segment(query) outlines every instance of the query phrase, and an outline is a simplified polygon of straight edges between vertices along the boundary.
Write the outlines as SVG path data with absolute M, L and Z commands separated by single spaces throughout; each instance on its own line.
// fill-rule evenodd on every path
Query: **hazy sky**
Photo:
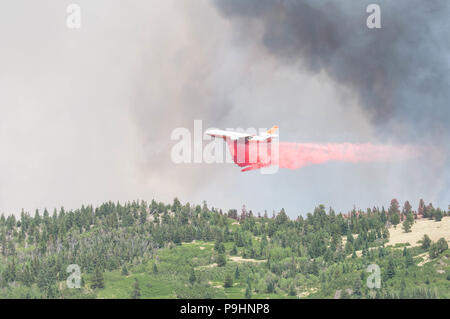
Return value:
M 396 18 L 393 12 L 404 12 L 400 4 L 393 8 L 381 35 L 365 27 L 365 6 L 328 8 L 319 0 L 316 7 L 294 7 L 292 12 L 319 12 L 326 26 L 321 33 L 320 19 L 308 33 L 308 24 L 297 24 L 302 15 L 291 17 L 269 2 L 247 1 L 245 7 L 234 1 L 178 0 L 101 0 L 77 1 L 81 8 L 82 29 L 72 30 L 66 27 L 66 8 L 70 1 L 8 1 L 0 12 L 0 111 L 0 212 L 17 214 L 23 209 L 65 207 L 72 210 L 84 204 L 141 199 L 171 202 L 176 195 L 184 202 L 200 203 L 205 199 L 209 205 L 225 209 L 246 206 L 254 212 L 285 208 L 290 216 L 307 213 L 320 203 L 340 211 L 386 205 L 395 197 L 401 202 L 409 199 L 416 208 L 419 198 L 446 208 L 450 200 L 448 124 L 448 94 L 442 88 L 448 88 L 449 48 L 448 23 L 441 17 L 450 12 L 444 2 L 436 1 L 419 17 L 412 12 Z M 331 163 L 294 170 L 281 170 L 275 175 L 263 175 L 256 171 L 241 173 L 237 166 L 230 164 L 172 164 L 169 151 L 176 142 L 170 140 L 171 131 L 178 127 L 192 128 L 195 119 L 203 120 L 204 127 L 235 128 L 280 126 L 280 140 L 295 142 L 405 143 L 432 146 L 438 149 L 414 160 L 388 163 Z M 412 17 L 422 22 L 423 27 L 413 24 L 411 32 L 402 22 Z M 347 21 L 336 34 L 330 32 L 341 25 L 329 17 L 340 17 Z M 328 47 L 323 39 L 332 40 Z

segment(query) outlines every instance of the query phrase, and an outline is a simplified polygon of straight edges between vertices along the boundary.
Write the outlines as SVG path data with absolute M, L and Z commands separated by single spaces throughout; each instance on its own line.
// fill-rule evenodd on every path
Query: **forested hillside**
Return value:
M 74 211 L 59 210 L 28 213 L 22 212 L 19 219 L 12 215 L 0 217 L 0 298 L 300 298 L 450 298 L 450 252 L 448 248 L 449 232 L 442 238 L 430 239 L 434 234 L 424 234 L 419 242 L 389 244 L 391 232 L 414 233 L 416 225 L 430 220 L 442 229 L 449 226 L 449 212 L 421 202 L 416 212 L 407 201 L 401 208 L 397 200 L 393 199 L 387 209 L 375 207 L 366 211 L 354 210 L 344 214 L 335 212 L 320 205 L 313 212 L 291 220 L 283 209 L 279 212 L 256 214 L 247 209 L 223 211 L 203 205 L 182 204 L 175 198 L 171 205 L 154 202 L 136 201 L 124 204 L 109 202 L 98 207 L 84 206 Z M 68 288 L 68 265 L 79 265 L 81 273 L 80 288 Z M 377 288 L 367 284 L 369 277 L 377 273 L 368 271 L 368 265 L 379 267 L 381 287 Z

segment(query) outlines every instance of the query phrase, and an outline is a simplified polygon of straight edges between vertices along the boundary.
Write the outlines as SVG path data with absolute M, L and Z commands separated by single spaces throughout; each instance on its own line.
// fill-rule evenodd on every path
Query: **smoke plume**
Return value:
M 387 203 L 394 197 L 413 203 L 422 197 L 436 206 L 446 207 L 450 193 L 448 158 L 449 86 L 449 3 L 443 0 L 380 0 L 382 29 L 370 31 L 365 25 L 367 0 L 291 0 L 206 0 L 190 1 L 168 0 L 136 0 L 128 7 L 119 0 L 76 1 L 82 8 L 82 28 L 73 31 L 66 26 L 66 3 L 48 0 L 37 1 L 15 0 L 0 12 L 2 47 L 0 51 L 0 146 L 0 214 L 63 206 L 68 209 L 110 200 L 154 199 L 169 202 L 176 196 L 183 202 L 200 203 L 204 200 L 217 208 L 239 208 L 243 203 L 255 210 L 285 208 L 291 216 L 311 210 L 320 203 L 342 211 L 354 205 L 365 207 Z M 312 163 L 310 158 L 299 159 L 309 152 L 332 158 L 326 163 L 294 171 L 283 169 L 272 175 L 263 175 L 256 171 L 243 174 L 233 165 L 177 165 L 170 160 L 172 145 L 171 132 L 180 126 L 190 129 L 197 118 L 203 120 L 204 127 L 239 128 L 280 126 L 280 141 L 298 142 L 304 147 L 285 147 L 296 156 L 293 167 Z M 311 143 L 371 143 L 375 145 L 414 145 L 433 146 L 433 151 L 424 147 L 423 156 L 400 162 L 361 162 L 356 165 L 345 165 L 327 150 L 312 150 L 304 145 Z
M 246 0 L 214 0 L 217 6 L 224 16 L 236 22 L 240 32 L 250 41 L 257 41 L 272 55 L 296 68 L 299 61 L 301 66 L 314 73 L 324 70 L 336 81 L 349 87 L 357 93 L 361 105 L 366 107 L 371 118 L 380 128 L 380 132 L 394 133 L 398 139 L 406 140 L 420 136 L 428 139 L 431 135 L 438 139 L 434 141 L 448 143 L 449 126 L 446 124 L 449 118 L 448 102 L 450 98 L 449 83 L 449 2 L 444 0 L 424 1 L 416 0 L 380 1 L 382 29 L 368 29 L 366 25 L 366 7 L 371 1 L 280 0 L 276 1 Z
M 365 0 L 345 1 L 313 0 L 214 0 L 215 4 L 221 14 L 233 24 L 239 37 L 240 43 L 256 43 L 271 57 L 299 72 L 306 70 L 312 75 L 325 73 L 338 83 L 355 93 L 359 104 L 365 111 L 368 118 L 374 126 L 377 136 L 381 142 L 407 143 L 434 147 L 411 171 L 422 174 L 421 181 L 429 185 L 435 185 L 440 191 L 439 197 L 448 199 L 450 183 L 449 159 L 450 139 L 450 109 L 449 105 L 450 97 L 450 63 L 449 27 L 450 3 L 445 0 L 423 1 L 419 0 L 377 1 L 381 9 L 381 29 L 369 29 L 366 25 L 366 7 L 374 1 Z M 295 160 L 287 162 L 295 166 L 314 161 L 306 158 L 300 162 L 297 157 L 291 157 Z M 301 154 L 296 147 L 289 146 L 285 151 Z M 334 153 L 320 151 L 322 155 Z

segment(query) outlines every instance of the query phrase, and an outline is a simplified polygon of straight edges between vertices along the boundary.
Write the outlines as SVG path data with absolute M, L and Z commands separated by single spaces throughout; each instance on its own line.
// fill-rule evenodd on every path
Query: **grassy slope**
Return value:
M 190 269 L 194 269 L 199 281 L 204 281 L 210 287 L 220 293 L 214 297 L 231 298 L 245 298 L 246 279 L 251 267 L 264 267 L 264 263 L 238 262 L 231 261 L 229 254 L 226 267 L 217 267 L 214 258 L 214 242 L 196 241 L 158 250 L 156 258 L 140 265 L 128 265 L 129 276 L 122 275 L 120 270 L 105 273 L 105 288 L 97 291 L 97 298 L 130 298 L 133 290 L 133 285 L 136 277 L 139 281 L 142 298 L 176 298 L 175 290 L 182 285 L 189 289 L 188 285 Z M 440 297 L 450 298 L 450 281 L 446 280 L 446 273 L 450 273 L 450 250 L 434 261 L 427 261 L 421 266 L 416 265 L 424 260 L 425 255 L 417 246 L 415 255 L 415 264 L 405 277 L 409 287 L 434 287 L 438 292 Z M 420 221 L 413 226 L 413 231 L 420 232 L 412 237 L 423 236 L 422 231 L 433 230 L 439 228 L 446 228 L 450 223 L 450 218 L 448 217 L 443 220 L 442 224 L 431 221 Z M 393 235 L 388 245 L 394 244 L 399 247 L 405 245 L 399 244 L 412 236 L 408 234 L 402 234 L 398 225 L 397 230 L 390 230 Z M 284 293 L 280 294 L 253 294 L 253 298 L 295 298 Z M 323 297 L 331 298 L 334 293 L 333 291 L 325 292 L 318 291 L 308 296 L 312 298 Z M 232 288 L 223 288 L 226 273 L 232 274 L 234 280 Z M 238 265 L 242 274 L 238 280 L 234 278 L 234 272 Z M 387 284 L 393 287 L 400 284 L 395 278 Z M 231 250 L 233 243 L 225 243 L 227 253 Z M 157 263 L 158 273 L 153 272 L 153 263 Z M 406 246 L 417 245 L 417 240 Z M 89 278 L 85 278 L 88 287 L 90 283 Z M 299 296 L 308 297 L 307 293 L 303 295 L 300 292 Z M 232 229 L 240 226 L 232 225 Z M 354 276 L 354 273 L 347 276 Z
M 208 284 L 219 291 L 223 292 L 223 297 L 228 298 L 244 298 L 246 285 L 246 266 L 242 263 L 233 262 L 229 258 L 226 267 L 218 267 L 214 265 L 214 260 L 210 258 L 213 253 L 214 242 L 192 242 L 169 248 L 161 249 L 158 253 L 156 259 L 148 262 L 142 265 L 130 266 L 128 276 L 122 275 L 120 270 L 109 272 L 105 272 L 104 276 L 105 280 L 105 288 L 98 290 L 97 294 L 98 298 L 130 298 L 133 290 L 133 285 L 136 277 L 139 281 L 142 298 L 176 298 L 174 291 L 180 283 L 179 277 L 180 272 L 184 270 L 187 265 L 196 269 L 196 274 L 201 280 L 207 278 Z M 289 297 L 286 295 L 268 294 L 254 294 L 253 298 L 284 298 Z M 233 275 L 233 286 L 228 288 L 223 287 L 226 272 Z M 234 273 L 237 265 L 240 268 L 242 273 L 239 279 L 234 279 Z M 157 260 L 158 274 L 153 273 L 153 263 Z M 225 246 L 228 252 L 231 248 L 232 243 L 227 243 Z M 89 287 L 89 278 L 87 280 L 87 281 Z

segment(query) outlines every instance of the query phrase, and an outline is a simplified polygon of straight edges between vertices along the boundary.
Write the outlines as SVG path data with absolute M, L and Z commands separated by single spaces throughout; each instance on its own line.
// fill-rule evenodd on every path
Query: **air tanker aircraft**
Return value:
M 260 168 L 274 164 L 271 158 L 271 143 L 273 138 L 278 137 L 276 133 L 278 126 L 276 125 L 266 132 L 264 132 L 259 135 L 253 135 L 244 133 L 213 129 L 208 130 L 204 133 L 213 137 L 223 138 L 227 143 L 234 162 L 240 167 L 244 167 L 241 171 L 243 172 Z

